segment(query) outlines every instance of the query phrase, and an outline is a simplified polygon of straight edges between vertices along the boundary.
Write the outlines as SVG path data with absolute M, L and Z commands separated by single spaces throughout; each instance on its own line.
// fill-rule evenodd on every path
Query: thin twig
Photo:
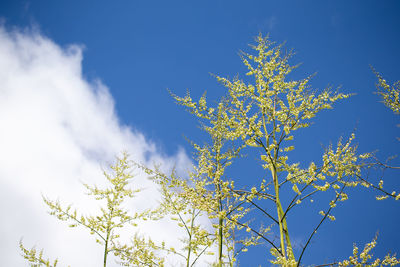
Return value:
M 326 219 L 333 207 L 333 205 L 330 205 L 330 207 L 327 212 L 326 211 L 324 216 L 316 227 L 312 232 L 306 243 L 306 244 L 303 248 L 298 261 L 297 266 L 298 267 L 300 266 L 301 259 L 312 238 L 317 231 L 321 225 Z M 336 203 L 341 195 L 341 194 L 346 186 L 344 183 L 339 193 L 337 195 L 333 203 L 334 204 Z

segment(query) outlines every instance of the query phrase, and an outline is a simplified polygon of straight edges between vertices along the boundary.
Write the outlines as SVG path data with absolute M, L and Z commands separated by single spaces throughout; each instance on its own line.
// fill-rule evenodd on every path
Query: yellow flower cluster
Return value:
M 350 256 L 348 260 L 341 261 L 338 265 L 341 266 L 348 266 L 365 267 L 388 266 L 394 266 L 400 264 L 400 260 L 394 255 L 389 255 L 391 254 L 386 255 L 384 259 L 382 260 L 378 258 L 374 260 L 371 260 L 373 255 L 369 253 L 376 245 L 377 236 L 375 236 L 371 243 L 366 244 L 362 252 L 360 254 L 358 247 L 354 244 L 353 252 L 353 256 Z

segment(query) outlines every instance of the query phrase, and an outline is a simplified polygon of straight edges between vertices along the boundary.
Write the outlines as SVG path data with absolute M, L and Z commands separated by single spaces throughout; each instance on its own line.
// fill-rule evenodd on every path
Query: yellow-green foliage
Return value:
M 225 146 L 233 139 L 229 137 L 230 135 L 230 128 L 226 123 L 228 112 L 225 102 L 220 102 L 216 109 L 207 107 L 205 95 L 199 100 L 199 109 L 195 108 L 197 104 L 191 101 L 189 96 L 182 98 L 174 96 L 176 100 L 186 106 L 193 107 L 192 111 L 200 117 L 209 121 L 209 123 L 203 125 L 203 129 L 209 134 L 211 140 L 209 144 L 205 143 L 201 145 L 192 142 L 196 157 L 196 164 L 188 182 L 181 186 L 181 197 L 190 200 L 191 206 L 206 213 L 210 219 L 214 220 L 213 228 L 215 232 L 209 234 L 214 236 L 215 243 L 218 252 L 217 259 L 217 266 L 227 265 L 232 266 L 236 260 L 237 254 L 243 250 L 247 250 L 247 246 L 256 244 L 260 236 L 255 236 L 243 238 L 239 238 L 235 233 L 236 228 L 248 227 L 247 222 L 240 222 L 249 209 L 243 207 L 244 200 L 240 194 L 231 194 L 234 187 L 234 182 L 225 176 L 225 169 L 231 165 L 233 159 L 238 156 L 241 147 Z M 264 229 L 263 233 L 268 230 Z
M 19 246 L 22 253 L 22 255 L 30 264 L 30 266 L 41 266 L 52 267 L 56 267 L 58 263 L 57 259 L 53 261 L 53 264 L 49 259 L 45 259 L 43 255 L 43 250 L 42 250 L 38 252 L 35 247 L 34 247 L 30 249 L 25 248 L 21 240 L 19 243 Z
M 387 166 L 375 161 L 374 155 L 369 153 L 359 154 L 354 143 L 355 135 L 351 134 L 347 140 L 340 138 L 336 145 L 329 145 L 318 161 L 301 163 L 289 161 L 290 152 L 294 150 L 295 131 L 310 126 L 311 119 L 323 110 L 332 108 L 337 101 L 349 98 L 350 94 L 341 93 L 328 88 L 318 91 L 310 87 L 311 76 L 298 80 L 289 80 L 289 74 L 297 67 L 289 64 L 291 53 L 285 54 L 282 45 L 277 45 L 259 35 L 253 48 L 254 54 L 242 53 L 241 58 L 248 71 L 246 81 L 238 78 L 229 79 L 219 76 L 215 77 L 227 90 L 226 95 L 215 105 L 209 106 L 205 93 L 197 102 L 193 100 L 188 92 L 184 97 L 173 95 L 178 104 L 183 105 L 201 121 L 202 129 L 208 134 L 210 142 L 201 143 L 191 142 L 195 153 L 195 164 L 185 180 L 173 172 L 167 176 L 157 168 L 152 169 L 138 164 L 134 164 L 145 171 L 161 189 L 163 198 L 158 209 L 138 214 L 130 214 L 122 206 L 123 201 L 134 196 L 134 192 L 126 187 L 132 177 L 129 171 L 130 166 L 125 153 L 112 168 L 114 175 L 104 174 L 110 184 L 109 188 L 103 189 L 86 185 L 90 195 L 106 203 L 97 216 L 83 216 L 69 206 L 63 207 L 59 202 L 43 199 L 50 209 L 50 213 L 59 219 L 70 222 L 70 227 L 83 226 L 96 236 L 96 241 L 104 246 L 104 266 L 106 265 L 108 253 L 113 252 L 127 266 L 164 266 L 164 259 L 159 255 L 174 254 L 183 259 L 187 267 L 194 266 L 201 256 L 216 254 L 211 266 L 237 266 L 237 254 L 248 251 L 249 247 L 264 243 L 268 245 L 264 256 L 274 257 L 267 263 L 283 266 L 300 266 L 304 252 L 320 226 L 326 219 L 335 220 L 332 210 L 341 202 L 346 201 L 349 197 L 345 191 L 346 187 L 358 187 L 373 188 L 384 194 L 377 199 L 389 197 L 400 200 L 400 194 L 395 192 L 389 193 L 383 189 L 383 179 L 377 185 L 365 177 L 362 171 L 375 166 Z M 118 229 L 143 218 L 159 219 L 170 216 L 186 234 L 180 247 L 170 247 L 164 242 L 158 244 L 135 235 L 130 245 L 118 243 Z M 319 212 L 322 217 L 316 224 L 300 254 L 294 254 L 289 228 L 288 215 L 292 209 L 300 207 L 304 200 L 310 200 L 322 192 L 330 193 L 331 199 L 326 205 L 326 209 Z M 259 164 L 264 173 L 255 185 L 236 189 L 233 179 L 228 176 L 228 168 L 238 157 L 242 157 L 245 149 L 260 154 Z M 389 87 L 383 79 L 379 78 L 385 104 L 398 113 L 399 92 Z M 342 262 L 343 266 L 369 264 L 369 252 L 376 244 L 375 238 L 358 257 L 356 248 L 353 256 Z M 34 250 L 27 250 L 21 245 L 25 258 L 40 265 L 48 263 Z M 377 259 L 373 264 L 400 264 L 396 258 L 388 255 L 383 261 Z M 205 227 L 199 220 L 203 215 L 212 220 L 211 229 Z M 261 213 L 271 221 L 269 225 L 255 217 L 253 211 Z M 277 240 L 271 238 L 271 232 L 279 236 Z M 282 198 L 282 192 L 292 194 Z M 286 186 L 289 190 L 283 191 Z
M 375 236 L 371 243 L 366 244 L 362 252 L 360 254 L 358 247 L 354 244 L 353 251 L 353 255 L 348 258 L 350 259 L 342 261 L 337 265 L 342 266 L 348 266 L 365 267 L 388 266 L 394 266 L 400 264 L 400 260 L 396 258 L 396 255 L 392 255 L 388 254 L 382 260 L 378 258 L 374 260 L 372 259 L 373 255 L 369 252 L 376 246 L 377 242 L 377 236 Z
M 192 186 L 183 187 L 183 192 L 198 208 L 207 212 L 211 218 L 219 219 L 219 223 L 216 228 L 231 234 L 243 228 L 256 235 L 248 245 L 255 245 L 261 238 L 272 246 L 272 254 L 276 259 L 272 263 L 288 266 L 300 264 L 304 249 L 296 260 L 291 243 L 287 219 L 288 211 L 301 204 L 304 199 L 310 198 L 319 192 L 334 190 L 334 197 L 330 202 L 326 211 L 321 211 L 322 219 L 311 234 L 306 247 L 320 225 L 327 218 L 335 220 L 334 216 L 330 214 L 338 201 L 344 201 L 349 198 L 344 191 L 345 187 L 362 185 L 368 187 L 380 188 L 362 177 L 362 170 L 370 165 L 366 161 L 371 158 L 371 154 L 358 154 L 352 142 L 355 138 L 354 133 L 344 144 L 340 138 L 336 147 L 329 146 L 322 156 L 322 163 L 319 167 L 313 162 L 309 163 L 309 168 L 302 169 L 299 163 L 289 163 L 289 154 L 295 147 L 293 143 L 295 131 L 310 126 L 310 120 L 323 110 L 332 108 L 333 104 L 339 100 L 349 98 L 350 94 L 339 93 L 327 88 L 319 92 L 310 87 L 311 76 L 298 80 L 289 80 L 288 75 L 297 67 L 289 64 L 291 53 L 285 54 L 281 45 L 276 45 L 259 35 L 253 48 L 254 54 L 242 53 L 241 58 L 248 71 L 246 75 L 252 78 L 245 81 L 237 77 L 232 79 L 216 76 L 216 79 L 227 88 L 226 96 L 214 106 L 208 106 L 205 93 L 198 101 L 194 101 L 188 92 L 184 97 L 174 96 L 177 102 L 185 107 L 201 120 L 202 127 L 211 137 L 212 143 L 202 146 L 193 144 L 198 155 L 196 168 Z M 258 150 L 267 179 L 260 179 L 258 186 L 237 190 L 231 180 L 226 177 L 225 170 L 241 152 L 245 148 Z M 255 229 L 249 225 L 247 216 L 248 209 L 240 210 L 245 202 L 265 214 L 279 227 L 280 242 L 275 245 L 265 234 L 271 227 Z M 294 194 L 291 202 L 283 205 L 280 194 L 283 187 L 290 184 Z M 276 215 L 272 216 L 272 211 L 261 208 L 264 201 L 272 201 L 276 209 Z M 394 193 L 390 194 L 382 190 L 388 196 L 397 197 Z
M 157 249 L 177 256 L 183 259 L 186 266 L 194 266 L 201 256 L 213 254 L 211 247 L 215 240 L 213 234 L 208 232 L 204 225 L 199 222 L 199 218 L 204 215 L 203 211 L 196 208 L 192 198 L 190 198 L 190 193 L 187 193 L 190 187 L 188 181 L 177 176 L 176 172 L 172 170 L 171 175 L 167 176 L 156 167 L 152 169 L 142 165 L 136 164 L 141 168 L 158 184 L 161 186 L 162 200 L 159 207 L 151 212 L 152 219 L 158 219 L 168 217 L 175 222 L 180 227 L 184 229 L 185 236 L 181 241 L 181 247 L 172 247 L 168 245 L 168 241 L 161 244 L 156 245 Z
M 377 72 L 373 70 L 378 79 L 378 83 L 376 85 L 378 92 L 377 92 L 382 98 L 384 104 L 389 108 L 396 114 L 400 114 L 400 81 L 395 82 L 393 85 L 389 85 L 385 79 Z
M 119 244 L 118 239 L 120 236 L 118 230 L 124 227 L 135 225 L 136 220 L 147 217 L 146 212 L 130 214 L 123 206 L 123 202 L 132 197 L 138 190 L 134 191 L 127 186 L 133 177 L 131 173 L 132 162 L 128 161 L 128 153 L 123 153 L 121 157 L 117 158 L 116 164 L 110 167 L 114 173 L 110 174 L 105 171 L 103 173 L 109 185 L 105 188 L 101 188 L 84 184 L 89 194 L 97 200 L 104 204 L 100 209 L 99 214 L 93 215 L 80 215 L 76 209 L 72 209 L 71 205 L 64 206 L 58 201 L 53 201 L 43 196 L 44 201 L 50 209 L 49 213 L 62 221 L 67 221 L 70 227 L 83 227 L 89 230 L 90 234 L 95 236 L 95 241 L 104 247 L 103 260 L 104 267 L 107 265 L 107 257 L 110 252 L 113 253 L 121 259 L 126 266 L 135 266 L 144 264 L 154 266 L 159 265 L 163 266 L 163 259 L 156 257 L 152 250 L 151 241 L 137 236 L 133 236 L 132 245 L 123 244 Z M 34 249 L 30 250 L 26 250 L 21 243 L 21 249 L 25 258 L 32 262 L 36 262 L 40 265 L 47 264 L 48 261 L 43 261 L 41 252 L 39 256 Z

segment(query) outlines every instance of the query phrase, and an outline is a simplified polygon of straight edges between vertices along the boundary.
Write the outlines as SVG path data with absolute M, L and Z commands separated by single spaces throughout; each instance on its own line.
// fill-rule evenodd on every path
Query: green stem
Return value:
M 222 266 L 223 258 L 222 260 L 223 252 L 223 233 L 222 229 L 223 223 L 223 218 L 220 217 L 219 220 L 219 261 L 218 266 L 221 267 L 223 267 Z
M 290 259 L 294 258 L 293 250 L 292 247 L 288 230 L 286 215 L 284 218 L 284 214 L 279 194 L 279 184 L 276 170 L 274 166 L 271 167 L 271 171 L 273 178 L 274 186 L 276 197 L 276 205 L 277 209 L 279 226 L 280 232 L 280 238 L 282 254 L 285 258 L 289 258 Z M 286 241 L 288 255 L 286 255 L 285 245 L 284 240 Z
M 223 257 L 223 217 L 221 216 L 219 216 L 218 235 L 218 267 L 222 267 Z M 222 210 L 222 203 L 219 195 L 218 203 L 218 209 L 220 213 Z M 217 186 L 218 194 L 218 195 L 220 194 L 221 190 L 219 183 Z
M 218 233 L 218 267 L 222 267 L 223 259 L 223 217 L 220 215 L 223 209 L 222 205 L 221 192 L 220 177 L 218 177 L 218 180 L 216 185 L 218 200 L 218 210 L 220 214 L 219 215 L 219 223 L 218 228 L 219 226 Z M 218 148 L 216 152 L 216 158 L 215 156 L 216 164 L 216 172 L 217 174 L 220 167 L 220 148 L 221 140 L 217 139 Z
M 270 170 L 271 170 L 272 175 L 273 179 L 275 192 L 276 198 L 276 204 L 278 216 L 279 229 L 280 233 L 280 244 L 281 252 L 284 258 L 286 258 L 286 253 L 284 239 L 285 233 L 284 233 L 282 217 L 283 217 L 283 214 L 280 200 L 279 193 L 279 185 L 276 171 L 274 166 L 271 166 Z
M 111 205 L 107 205 L 110 207 L 111 206 L 108 216 L 107 221 L 107 225 L 105 242 L 104 257 L 104 265 L 102 266 L 106 267 L 107 263 L 108 249 L 108 244 L 110 237 L 111 231 L 113 230 L 112 223 L 112 219 L 114 216 L 114 214 L 115 200 L 118 199 L 119 195 L 119 193 L 116 197 L 114 194 L 114 198 Z
M 190 231 L 189 236 L 189 242 L 187 258 L 187 262 L 186 266 L 189 267 L 190 265 L 190 260 L 192 245 L 192 241 L 193 229 L 195 217 L 195 209 L 193 209 L 191 221 Z
M 107 263 L 108 248 L 108 244 L 110 231 L 107 228 L 108 232 L 107 230 L 107 235 L 105 243 L 104 254 L 104 265 L 102 266 L 106 267 Z

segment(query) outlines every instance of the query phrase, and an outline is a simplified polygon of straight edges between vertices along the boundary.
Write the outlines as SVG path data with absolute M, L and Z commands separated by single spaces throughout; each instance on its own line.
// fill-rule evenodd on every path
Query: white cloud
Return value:
M 189 160 L 184 151 L 178 151 L 177 156 L 167 157 L 157 152 L 156 147 L 140 133 L 120 123 L 114 109 L 113 100 L 106 86 L 99 81 L 89 82 L 82 77 L 82 50 L 80 46 L 74 45 L 62 48 L 35 30 L 18 30 L 10 31 L 0 26 L 0 201 L 0 210 L 2 214 L 0 229 L 2 262 L 2 266 L 27 266 L 19 254 L 18 241 L 22 236 L 26 246 L 37 245 L 38 248 L 45 248 L 45 254 L 53 258 L 58 256 L 62 265 L 69 264 L 73 266 L 101 266 L 102 258 L 102 250 L 83 229 L 70 229 L 66 224 L 47 214 L 41 198 L 42 193 L 52 198 L 59 198 L 66 203 L 73 203 L 87 210 L 97 206 L 87 202 L 81 182 L 102 184 L 103 178 L 100 167 L 112 162 L 120 151 L 127 150 L 135 161 L 147 163 L 158 162 L 169 168 L 175 163 L 179 166 L 189 166 Z M 145 179 L 143 175 L 139 175 L 134 181 L 146 192 L 138 197 L 136 204 L 142 207 L 156 203 L 159 193 L 153 184 Z M 178 232 L 172 224 L 164 223 L 155 227 L 148 228 L 151 236 L 162 236 L 169 239 L 177 238 Z

